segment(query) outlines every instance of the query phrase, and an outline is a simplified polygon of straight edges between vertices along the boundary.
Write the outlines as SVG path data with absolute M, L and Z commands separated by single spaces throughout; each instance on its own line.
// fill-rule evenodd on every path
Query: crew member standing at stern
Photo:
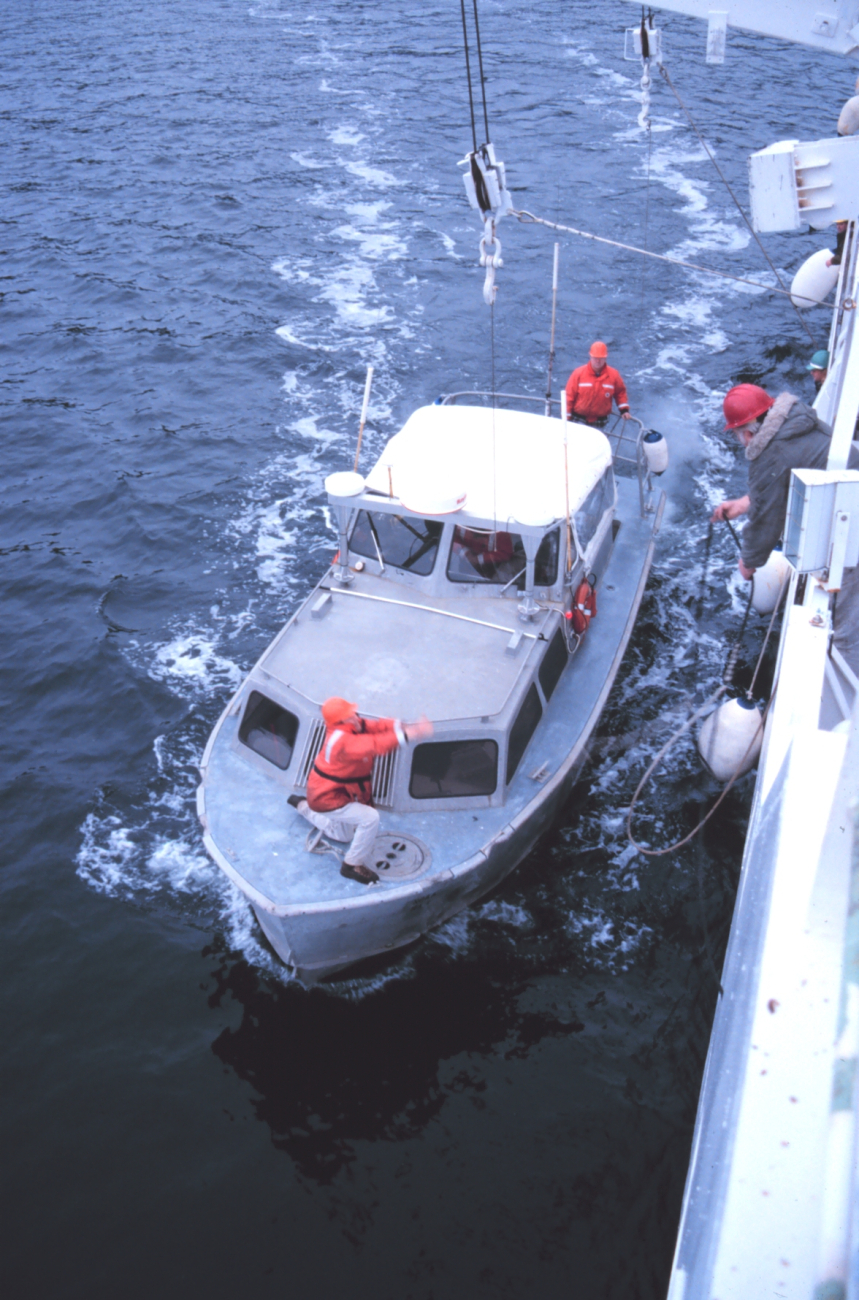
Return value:
M 432 724 L 426 719 L 407 725 L 393 719 L 366 720 L 358 716 L 355 705 L 339 697 L 330 697 L 320 708 L 326 727 L 324 740 L 308 778 L 306 800 L 292 794 L 287 801 L 305 818 L 331 838 L 349 844 L 340 870 L 343 876 L 364 884 L 376 883 L 380 876 L 367 864 L 373 855 L 380 819 L 372 800 L 372 772 L 375 758 L 413 741 L 427 739 L 433 732 Z
M 619 372 L 607 364 L 608 350 L 605 342 L 595 341 L 590 348 L 589 362 L 573 371 L 568 379 L 566 387 L 567 417 L 572 420 L 601 428 L 605 426 L 614 401 L 624 419 L 629 418 L 630 412 L 625 384 Z

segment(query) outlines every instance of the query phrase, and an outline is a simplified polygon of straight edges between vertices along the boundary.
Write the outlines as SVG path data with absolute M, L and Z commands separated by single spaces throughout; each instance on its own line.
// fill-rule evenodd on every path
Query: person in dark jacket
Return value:
M 783 534 L 792 469 L 807 468 L 826 469 L 832 432 L 811 407 L 786 391 L 774 399 L 758 386 L 745 384 L 731 389 L 723 402 L 727 428 L 737 435 L 749 463 L 749 490 L 747 496 L 722 502 L 713 512 L 712 521 L 732 519 L 746 513 L 749 519 L 743 531 L 739 570 L 744 579 L 751 580 L 757 568 L 763 566 Z M 834 624 L 836 645 L 855 671 L 859 671 L 859 566 L 845 570 L 843 583 L 835 605 Z M 850 469 L 859 467 L 859 455 L 854 447 L 849 460 Z

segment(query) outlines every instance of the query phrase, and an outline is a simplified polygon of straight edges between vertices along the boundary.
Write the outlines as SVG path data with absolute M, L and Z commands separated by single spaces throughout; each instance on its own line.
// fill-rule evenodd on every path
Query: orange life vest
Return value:
M 372 804 L 372 774 L 375 757 L 389 752 L 398 746 L 397 723 L 392 719 L 370 720 L 360 719 L 355 730 L 344 723 L 326 730 L 324 741 L 310 772 L 307 784 L 307 800 L 311 809 L 318 812 L 331 812 L 350 802 Z
M 618 371 L 607 364 L 597 376 L 588 362 L 571 373 L 566 386 L 567 410 L 569 418 L 588 422 L 605 418 L 611 413 L 613 400 L 621 411 L 628 410 L 628 398 L 624 382 Z

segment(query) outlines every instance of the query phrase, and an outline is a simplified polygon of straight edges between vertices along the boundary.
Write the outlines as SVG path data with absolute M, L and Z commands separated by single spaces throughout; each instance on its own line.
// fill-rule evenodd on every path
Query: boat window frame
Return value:
M 236 739 L 240 747 L 240 752 L 247 751 L 281 774 L 288 772 L 294 757 L 298 738 L 301 728 L 301 717 L 254 685 L 248 693 L 236 731 Z M 292 739 L 280 736 L 290 747 L 286 763 L 282 765 L 264 751 L 248 742 L 248 726 L 252 713 L 256 711 L 263 702 L 292 721 Z
M 430 578 L 435 571 L 438 558 L 444 544 L 445 525 L 442 520 L 416 515 L 404 509 L 372 511 L 368 505 L 364 504 L 356 509 L 349 526 L 348 543 L 349 553 L 359 557 L 363 560 L 369 560 L 378 565 L 380 554 L 384 566 L 407 576 L 422 579 Z M 413 519 L 418 523 L 435 526 L 439 529 L 432 556 L 432 564 L 426 572 L 418 571 L 385 555 L 382 539 L 378 535 L 378 519 L 385 516 L 391 516 L 401 523 L 408 519 Z M 379 546 L 378 554 L 372 540 L 368 551 L 360 550 L 352 544 L 361 513 L 367 516 L 370 533 Z M 416 559 L 421 557 L 420 547 Z M 375 513 L 376 521 L 372 520 Z
M 505 783 L 508 788 L 516 776 L 526 752 L 545 714 L 545 707 L 536 681 L 532 678 L 522 698 L 512 723 L 507 733 Z M 511 771 L 511 761 L 514 753 L 512 746 L 515 731 L 527 708 L 536 702 L 538 712 L 536 718 L 531 726 L 524 743 L 519 750 L 515 763 Z
M 581 503 L 571 514 L 571 520 L 577 554 L 580 559 L 585 560 L 589 552 L 593 553 L 601 542 L 601 534 L 604 530 L 607 516 L 614 515 L 617 502 L 617 486 L 613 466 L 609 464 L 605 468 L 597 481 Z M 578 522 L 579 513 L 598 487 L 605 484 L 608 478 L 612 487 L 611 500 L 604 507 L 587 541 L 583 544 Z
M 479 590 L 489 591 L 507 586 L 518 594 L 524 591 L 526 576 L 525 552 L 523 535 L 504 528 L 490 529 L 471 523 L 458 523 L 454 521 L 448 546 L 445 576 L 447 582 L 459 587 L 470 585 Z M 488 535 L 505 533 L 512 538 L 518 538 L 522 549 L 523 568 L 513 578 L 509 575 L 497 581 L 480 577 L 475 570 L 471 576 L 451 575 L 451 564 L 458 532 L 470 532 Z M 540 581 L 535 567 L 535 588 L 549 591 L 557 587 L 560 580 L 562 543 L 560 523 L 555 523 L 542 534 L 538 550 L 554 536 L 556 540 L 554 551 L 554 575 L 549 582 Z
M 408 770 L 407 790 L 410 799 L 419 804 L 425 804 L 431 801 L 440 801 L 473 799 L 490 800 L 497 794 L 499 787 L 499 770 L 501 754 L 501 749 L 497 735 L 479 736 L 463 734 L 419 743 L 413 749 Z M 415 763 L 421 751 L 442 746 L 469 745 L 471 744 L 488 745 L 494 747 L 494 780 L 491 790 L 483 790 L 460 794 L 437 791 L 430 794 L 415 794 L 413 787 L 415 776 Z
M 544 653 L 537 668 L 537 680 L 545 706 L 549 703 L 556 690 L 571 659 L 566 634 L 563 626 L 559 625 L 551 637 Z M 547 692 L 544 680 L 544 670 L 550 655 L 554 653 L 553 648 L 557 643 L 561 645 L 563 651 L 564 659 L 552 685 L 551 690 Z

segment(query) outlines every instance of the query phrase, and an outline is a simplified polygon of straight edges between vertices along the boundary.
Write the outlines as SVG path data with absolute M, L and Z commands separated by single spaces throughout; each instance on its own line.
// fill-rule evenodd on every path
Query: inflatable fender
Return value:
M 645 457 L 649 471 L 656 476 L 660 475 L 668 468 L 669 460 L 668 445 L 664 436 L 658 430 L 650 430 L 644 435 L 642 443 Z
M 784 583 L 790 580 L 792 566 L 780 550 L 773 550 L 765 564 L 756 570 L 752 579 L 753 587 L 752 604 L 757 613 L 764 615 L 769 614 L 774 610 Z
M 847 136 L 855 134 L 859 129 L 859 94 L 847 100 L 842 109 L 837 124 L 837 131 L 840 136 Z
M 827 249 L 820 249 L 809 257 L 800 267 L 796 273 L 791 284 L 791 302 L 802 311 L 821 304 L 836 286 L 840 267 L 825 265 L 834 253 Z
M 737 775 L 741 775 L 754 767 L 761 749 L 763 735 L 762 714 L 756 705 L 744 698 L 726 700 L 703 721 L 698 738 L 698 750 L 704 762 L 718 781 L 725 782 Z

